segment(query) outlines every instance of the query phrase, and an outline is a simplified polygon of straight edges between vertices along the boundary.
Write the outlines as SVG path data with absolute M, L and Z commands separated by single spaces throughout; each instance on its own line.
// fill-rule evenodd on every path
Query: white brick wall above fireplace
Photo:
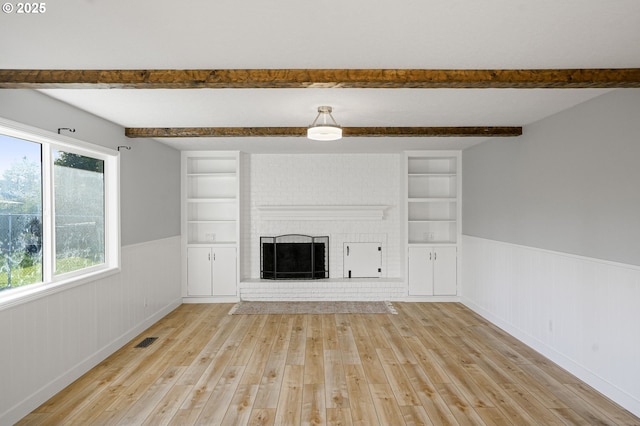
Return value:
M 402 226 L 400 210 L 402 204 L 400 191 L 401 159 L 400 154 L 292 154 L 288 155 L 252 154 L 245 157 L 242 190 L 243 201 L 242 224 L 242 252 L 243 262 L 241 274 L 243 280 L 254 280 L 260 277 L 260 255 L 259 236 L 275 236 L 285 234 L 300 234 L 316 236 L 330 236 L 330 251 L 329 268 L 331 278 L 341 278 L 343 274 L 343 242 L 381 242 L 384 248 L 383 263 L 383 278 L 402 278 L 401 239 Z M 291 220 L 283 220 L 261 217 L 260 208 L 265 206 L 320 206 L 318 210 L 322 210 L 329 206 L 385 206 L 382 220 L 327 220 L 327 218 Z
M 291 205 L 279 206 L 275 205 L 257 206 L 260 213 L 260 220 L 315 220 L 313 221 L 324 220 L 341 221 L 384 220 L 384 213 L 388 206 L 380 205 L 368 206 L 352 205 L 315 205 Z

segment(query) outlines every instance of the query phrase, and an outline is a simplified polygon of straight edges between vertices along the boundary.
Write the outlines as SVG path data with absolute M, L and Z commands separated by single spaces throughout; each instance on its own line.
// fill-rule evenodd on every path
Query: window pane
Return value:
M 86 156 L 60 151 L 54 151 L 55 248 L 56 252 L 55 267 L 55 274 L 60 274 L 104 263 L 105 259 L 104 194 L 104 161 Z
M 0 134 L 0 290 L 22 286 L 42 281 L 42 195 L 41 148 L 40 144 Z

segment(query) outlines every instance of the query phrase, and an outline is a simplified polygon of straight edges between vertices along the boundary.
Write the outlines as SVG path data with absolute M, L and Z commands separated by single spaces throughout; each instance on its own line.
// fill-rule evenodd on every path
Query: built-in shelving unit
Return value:
M 188 152 L 185 159 L 186 199 L 186 229 L 187 244 L 236 243 L 238 238 L 238 196 L 239 192 L 237 167 L 239 158 L 235 152 L 220 156 L 209 153 L 199 156 Z
M 409 296 L 455 296 L 457 292 L 457 245 L 461 233 L 460 222 L 461 211 L 460 194 L 460 153 L 456 151 L 414 151 L 405 153 L 406 187 L 406 212 L 407 272 Z
M 182 151 L 182 230 L 184 249 L 183 297 L 202 297 L 237 296 L 237 288 L 239 240 L 240 186 L 239 178 L 240 156 L 239 152 L 197 151 Z
M 407 198 L 408 244 L 451 244 L 457 242 L 458 226 L 458 156 L 448 153 L 452 156 L 430 156 L 407 155 Z

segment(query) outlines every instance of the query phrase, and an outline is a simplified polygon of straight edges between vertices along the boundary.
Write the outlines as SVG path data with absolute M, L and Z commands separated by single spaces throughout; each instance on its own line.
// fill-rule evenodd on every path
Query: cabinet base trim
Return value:
M 406 302 L 461 302 L 461 297 L 453 295 L 447 296 L 413 296 L 409 295 L 401 301 Z
M 213 303 L 236 303 L 240 301 L 240 298 L 237 296 L 218 296 L 216 297 L 183 297 L 181 301 L 185 304 Z

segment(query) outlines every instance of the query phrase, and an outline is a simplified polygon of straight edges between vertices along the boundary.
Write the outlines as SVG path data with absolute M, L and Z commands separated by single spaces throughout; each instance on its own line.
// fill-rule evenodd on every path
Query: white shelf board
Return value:
M 409 241 L 408 245 L 412 247 L 417 246 L 433 246 L 435 245 L 440 246 L 444 245 L 455 246 L 457 242 L 453 241 Z
M 214 242 L 208 241 L 190 241 L 186 244 L 190 247 L 200 247 L 221 246 L 236 247 L 238 242 L 234 241 L 212 241 Z
M 456 202 L 458 198 L 454 197 L 430 197 L 426 198 L 408 198 L 408 202 Z
M 238 198 L 229 197 L 225 197 L 227 198 L 189 198 L 188 197 L 187 202 L 192 203 L 225 203 L 236 202 Z
M 458 175 L 455 173 L 408 173 L 409 178 L 410 177 L 455 177 Z
M 212 177 L 219 178 L 217 177 L 224 178 L 234 178 L 237 176 L 236 173 L 232 172 L 207 172 L 203 173 L 188 173 L 187 176 L 192 177 Z
M 411 223 L 453 223 L 458 222 L 455 220 L 432 220 L 424 219 L 426 220 L 418 219 L 409 219 L 408 222 Z
M 230 220 L 191 220 L 187 221 L 187 223 L 192 224 L 206 224 L 225 223 L 234 223 L 237 221 L 233 219 L 228 219 Z

